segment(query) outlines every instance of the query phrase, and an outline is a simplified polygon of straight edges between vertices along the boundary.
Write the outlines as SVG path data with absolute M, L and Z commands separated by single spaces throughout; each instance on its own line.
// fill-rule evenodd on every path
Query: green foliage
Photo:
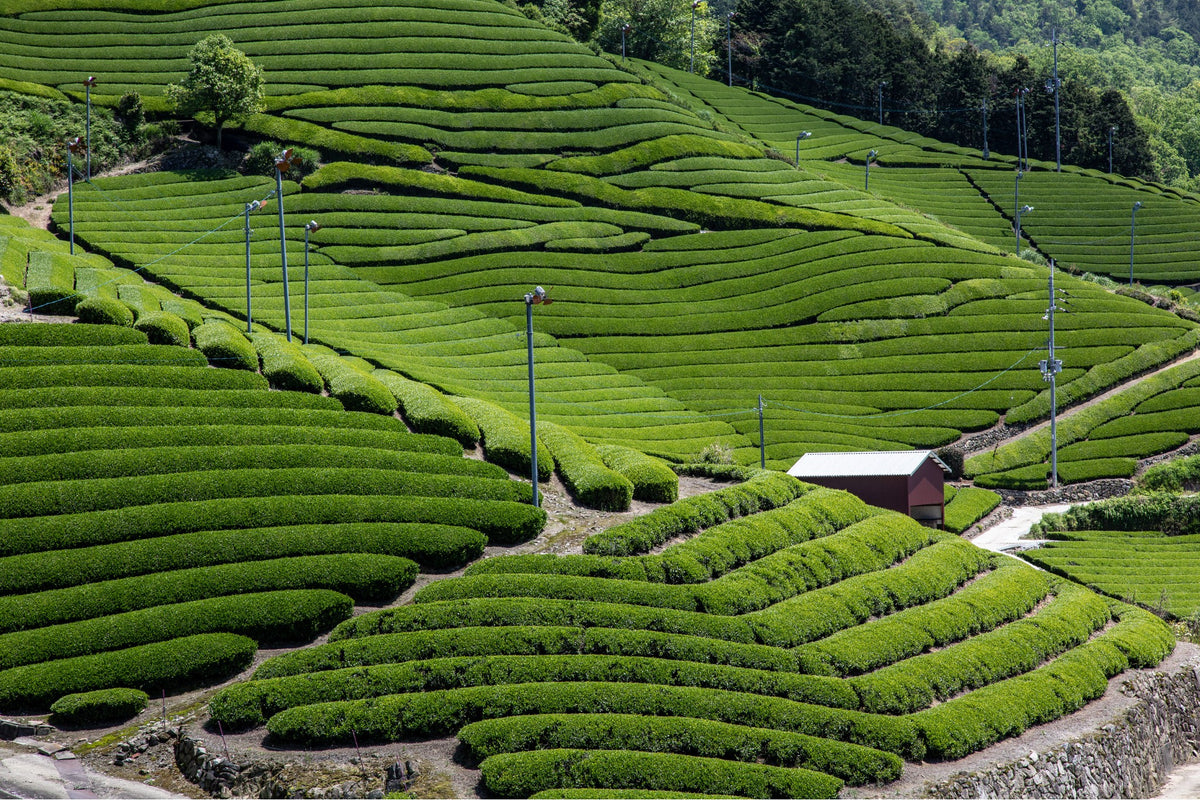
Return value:
M 223 128 L 227 122 L 241 120 L 261 110 L 263 106 L 264 72 L 242 52 L 236 49 L 230 39 L 221 33 L 207 37 L 197 43 L 188 54 L 190 64 L 188 73 L 179 84 L 170 84 L 166 90 L 167 99 L 179 114 L 189 115 L 201 112 L 210 114 L 217 131 L 217 147 L 221 148 Z
M 612 511 L 628 511 L 634 490 L 633 484 L 620 473 L 608 468 L 599 454 L 592 446 L 566 428 L 552 423 L 543 423 L 539 434 L 552 449 L 559 474 L 576 501 L 586 507 Z
M 381 383 L 369 374 L 359 371 L 335 355 L 310 348 L 303 351 L 309 362 L 321 375 L 331 396 L 336 397 L 349 410 L 389 415 L 397 410 L 397 402 L 393 394 Z
M 145 709 L 149 699 L 146 693 L 138 689 L 114 688 L 65 695 L 54 702 L 50 708 L 55 722 L 61 725 L 78 726 L 108 725 L 130 719 Z
M 466 397 L 455 397 L 451 399 L 479 428 L 485 455 L 487 460 L 517 474 L 529 475 L 532 469 L 532 454 L 528 422 L 520 419 L 506 410 L 487 401 Z M 538 481 L 548 481 L 555 467 L 555 459 L 540 435 L 538 441 Z
M 133 328 L 135 316 L 128 306 L 116 299 L 97 297 L 89 297 L 80 301 L 75 307 L 75 314 L 81 323 L 100 325 L 115 325 Z
M 254 347 L 241 332 L 225 321 L 219 320 L 212 320 L 195 328 L 192 333 L 196 346 L 209 360 L 216 367 L 247 370 L 253 372 L 258 372 L 259 360 Z
M 274 179 L 276 171 L 276 161 L 286 147 L 275 141 L 260 141 L 251 146 L 241 167 L 246 174 L 267 176 Z M 320 160 L 319 152 L 311 148 L 295 146 L 292 150 L 292 161 L 287 173 L 287 179 L 299 182 L 317 170 Z
M 249 665 L 258 646 L 252 639 L 232 634 L 217 633 L 196 635 L 132 648 L 14 668 L 0 672 L 0 707 L 9 713 L 46 710 L 56 699 L 66 695 L 127 686 L 149 692 L 184 689 L 229 678 Z
M 190 334 L 187 324 L 176 315 L 161 311 L 140 314 L 133 327 L 146 333 L 150 342 L 154 344 L 186 347 L 190 346 L 191 340 Z
M 606 466 L 623 476 L 633 484 L 633 499 L 656 503 L 674 503 L 678 498 L 678 476 L 665 462 L 631 448 L 612 445 L 598 445 L 596 451 Z
M 267 378 L 273 388 L 285 391 L 301 391 L 319 394 L 324 390 L 324 383 L 321 376 L 304 355 L 299 346 L 286 341 L 283 337 L 264 331 L 258 331 L 248 334 L 261 362 L 263 376 Z
M 703 792 L 749 796 L 831 798 L 837 796 L 843 784 L 838 779 L 800 768 L 790 769 L 679 755 L 624 751 L 559 749 L 498 755 L 488 758 L 481 766 L 484 782 L 489 790 L 503 796 L 526 796 L 546 789 L 603 786 L 676 792 Z
M 399 405 L 399 410 L 409 427 L 415 432 L 448 437 L 457 441 L 465 448 L 474 448 L 481 437 L 479 428 L 462 410 L 433 387 L 409 380 L 389 370 L 376 370 L 371 374 L 393 393 Z
M 584 553 L 608 555 L 631 555 L 645 552 L 679 535 L 697 532 L 737 516 L 743 516 L 783 505 L 809 490 L 809 486 L 785 475 L 763 473 L 744 484 L 682 500 L 626 523 L 614 526 L 603 532 L 589 537 L 584 544 Z
M 999 495 L 985 489 L 973 487 L 965 487 L 958 490 L 952 499 L 945 504 L 945 528 L 956 533 L 962 533 L 997 507 L 1001 500 Z

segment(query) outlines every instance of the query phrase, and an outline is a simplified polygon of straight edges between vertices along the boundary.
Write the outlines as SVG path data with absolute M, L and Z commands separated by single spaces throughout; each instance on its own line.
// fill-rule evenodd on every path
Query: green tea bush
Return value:
M 800 734 L 683 717 L 658 717 L 611 714 L 597 715 L 575 714 L 567 715 L 534 715 L 484 720 L 465 726 L 457 735 L 477 762 L 497 754 L 571 747 L 664 752 L 737 761 L 757 761 L 773 766 L 810 769 L 840 778 L 850 785 L 887 782 L 899 778 L 903 764 L 897 756 L 857 745 Z
M 496 755 L 485 760 L 481 766 L 484 782 L 490 791 L 502 796 L 524 797 L 547 789 L 608 787 L 680 792 L 704 792 L 737 796 L 835 798 L 844 783 L 840 779 L 801 768 L 787 769 L 763 765 L 671 754 L 625 751 L 560 749 Z
M 330 744 L 350 740 L 352 730 L 360 740 L 395 741 L 411 737 L 428 738 L 451 735 L 464 725 L 481 719 L 543 713 L 615 713 L 662 716 L 686 716 L 790 731 L 845 741 L 895 753 L 905 758 L 920 757 L 924 749 L 909 720 L 714 689 L 633 684 L 585 683 L 543 683 L 489 686 L 394 695 L 368 700 L 325 703 L 279 711 L 267 723 L 268 732 L 287 742 L 315 744 Z
M 5 650 L 0 660 L 0 669 L 130 647 L 192 634 L 222 632 L 246 635 L 262 644 L 292 644 L 307 641 L 350 616 L 354 604 L 347 596 L 326 590 L 302 590 L 248 594 L 172 604 L 76 622 L 0 634 Z
M 1001 498 L 995 493 L 982 488 L 966 487 L 957 490 L 952 498 L 948 497 L 945 508 L 945 528 L 956 533 L 961 533 L 988 514 L 1000 504 Z
M 260 141 L 250 147 L 241 166 L 242 170 L 249 175 L 262 175 L 274 178 L 276 173 L 275 161 L 286 147 L 275 141 Z M 321 159 L 319 152 L 309 147 L 292 147 L 293 162 L 287 173 L 287 179 L 299 182 L 316 170 Z
M 275 334 L 266 332 L 251 332 L 250 338 L 261 362 L 263 376 L 267 378 L 272 388 L 287 391 L 300 391 L 318 394 L 324 390 L 324 383 L 320 374 L 305 357 L 299 347 L 288 342 L 283 338 Z
M 567 487 L 577 502 L 586 507 L 610 511 L 628 511 L 634 490 L 633 484 L 620 473 L 608 468 L 594 448 L 568 429 L 551 423 L 543 423 L 540 435 L 554 453 L 558 471 Z
M 239 529 L 231 531 L 205 531 L 87 547 L 81 547 L 11 556 L 0 560 L 0 594 L 17 594 L 75 586 L 83 575 L 90 583 L 153 573 L 267 559 L 355 552 L 395 556 L 416 561 L 422 568 L 436 570 L 458 567 L 481 556 L 488 540 L 482 533 L 468 528 L 431 524 L 377 523 L 339 523 Z
M 698 531 L 733 518 L 784 505 L 809 490 L 810 486 L 788 476 L 775 473 L 764 473 L 743 484 L 682 500 L 626 523 L 614 526 L 585 540 L 584 552 L 589 554 L 626 556 L 648 551 L 674 537 Z
M 195 328 L 192 333 L 196 346 L 215 367 L 246 370 L 257 373 L 259 367 L 259 359 L 254 347 L 241 332 L 228 323 L 220 320 L 212 320 Z
M 79 301 L 75 307 L 75 314 L 81 323 L 100 325 L 114 325 L 132 328 L 134 321 L 134 315 L 127 305 L 116 299 L 97 297 L 89 297 Z
M 465 397 L 455 397 L 451 399 L 480 428 L 483 447 L 487 460 L 515 473 L 529 475 L 532 467 L 532 455 L 528 422 L 524 421 L 502 408 L 486 401 Z M 538 442 L 538 481 L 548 481 L 555 467 L 554 457 L 540 436 Z
M 254 640 L 233 634 L 217 633 L 195 635 L 122 650 L 13 668 L 0 672 L 0 707 L 8 713 L 37 712 L 46 710 L 54 700 L 65 695 L 119 687 L 128 687 L 155 693 L 190 688 L 197 684 L 208 684 L 228 678 L 249 665 L 257 648 Z
M 478 442 L 481 434 L 477 425 L 460 409 L 434 388 L 425 384 L 409 380 L 389 370 L 380 369 L 371 373 L 396 396 L 400 412 L 413 432 L 444 436 L 456 440 L 465 448 L 474 448 Z
M 211 713 L 225 724 L 237 727 L 257 726 L 284 709 L 335 701 L 354 700 L 407 693 L 491 685 L 560 682 L 605 681 L 619 683 L 715 688 L 813 703 L 827 707 L 854 708 L 858 697 L 846 686 L 831 679 L 661 658 L 577 654 L 567 655 L 481 655 L 477 653 L 382 665 L 351 666 L 352 660 L 339 670 L 257 680 L 222 691 L 212 702 Z
M 606 466 L 623 476 L 633 484 L 633 499 L 645 502 L 662 503 L 674 503 L 678 498 L 678 476 L 666 462 L 630 448 L 613 445 L 598 445 L 595 449 Z
M 1152 491 L 1181 492 L 1186 491 L 1196 491 L 1200 486 L 1200 456 L 1189 456 L 1188 457 L 1173 459 L 1153 465 L 1136 480 L 1139 488 Z
M 10 348 L 50 347 L 55 349 L 45 351 L 45 360 L 38 358 L 35 363 L 60 363 L 55 356 L 78 352 L 72 348 L 101 348 L 147 344 L 145 333 L 124 327 L 88 324 L 84 325 L 0 325 L 0 352 L 6 352 Z M 146 347 L 145 352 L 152 353 L 156 351 Z M 87 352 L 98 354 L 103 351 L 92 350 Z
M 415 581 L 417 567 L 407 559 L 390 556 L 351 553 L 319 556 L 305 556 L 230 564 L 158 573 L 29 594 L 0 597 L 0 608 L 4 613 L 0 627 L 5 632 L 98 618 L 152 607 L 245 593 L 297 589 L 326 589 L 350 596 L 361 602 L 389 601 Z
M 376 379 L 349 366 L 337 356 L 313 351 L 305 353 L 309 363 L 322 375 L 330 395 L 338 399 L 348 410 L 390 415 L 397 411 L 397 401 L 391 392 Z
M 130 719 L 145 709 L 149 698 L 145 692 L 137 689 L 113 688 L 80 693 L 68 694 L 55 701 L 50 708 L 53 715 L 53 722 L 59 725 L 78 726 L 108 725 Z
M 141 314 L 134 324 L 134 328 L 145 332 L 152 344 L 163 344 L 189 348 L 191 341 L 190 333 L 186 323 L 176 315 L 160 311 Z

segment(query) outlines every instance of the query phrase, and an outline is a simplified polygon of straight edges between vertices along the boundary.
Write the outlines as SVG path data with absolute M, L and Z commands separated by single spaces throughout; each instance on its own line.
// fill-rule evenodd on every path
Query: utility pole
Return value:
M 247 333 L 252 333 L 251 288 L 251 235 L 250 214 L 261 207 L 264 201 L 255 200 L 245 205 L 244 213 L 245 221 L 244 227 L 245 243 L 246 285 L 247 325 Z
M 1108 130 L 1108 173 L 1113 174 L 1113 143 L 1114 135 L 1119 129 L 1119 127 L 1115 125 L 1111 125 Z
M 883 90 L 887 83 L 886 81 L 879 81 L 877 86 L 878 98 L 878 121 L 881 126 L 883 123 Z
M 764 410 L 765 404 L 762 395 L 758 394 L 758 405 L 757 409 L 758 413 L 760 444 L 760 468 L 765 470 L 765 450 L 764 427 Z
M 865 168 L 864 187 L 864 191 L 869 191 L 869 184 L 870 166 L 871 162 L 879 153 L 873 149 L 869 151 L 866 159 Z
M 734 10 L 727 12 L 727 53 L 728 75 L 728 86 L 732 88 L 732 52 L 731 29 L 731 19 L 735 14 Z
M 1047 90 L 1054 95 L 1055 113 L 1056 155 L 1056 171 L 1061 173 L 1061 142 L 1060 119 L 1060 96 L 1061 82 L 1058 76 L 1058 47 L 1057 28 L 1052 28 L 1052 41 L 1054 54 L 1053 59 L 1053 74 L 1052 81 L 1047 84 Z
M 543 286 L 537 286 L 534 290 L 524 295 L 527 321 L 528 373 L 530 420 L 531 462 L 532 502 L 536 508 L 540 505 L 539 493 L 538 474 L 535 390 L 534 375 L 534 355 L 532 315 L 533 306 L 540 304 L 548 305 L 552 302 Z
M 800 149 L 800 144 L 801 140 L 809 138 L 811 136 L 811 132 L 803 130 L 797 135 L 796 144 L 796 151 L 795 162 L 797 169 L 799 169 Z
M 983 139 L 982 158 L 987 161 L 990 156 L 988 141 L 988 107 L 986 95 L 983 99 L 981 108 L 982 118 Z
M 299 160 L 290 148 L 284 150 L 275 162 L 277 184 L 276 191 L 279 206 L 278 215 L 280 239 L 285 323 L 285 335 L 288 342 L 292 340 L 291 332 L 290 309 L 289 282 L 285 226 L 283 202 L 284 194 L 282 182 L 283 173 L 289 170 Z
M 1047 312 L 1043 319 L 1049 322 L 1048 358 L 1038 363 L 1044 380 L 1050 382 L 1050 406 L 1051 460 L 1050 483 L 1051 488 L 1057 488 L 1057 441 L 1056 418 L 1056 375 L 1062 371 L 1062 361 L 1055 357 L 1055 330 L 1054 315 L 1056 310 L 1066 313 L 1069 309 L 1057 306 L 1058 300 L 1054 283 L 1055 264 L 1052 259 L 1049 278 L 1049 304 Z M 1056 290 L 1066 296 L 1070 295 L 1063 290 Z M 1064 307 L 1068 303 L 1064 300 Z
M 690 56 L 689 73 L 694 73 L 695 53 L 695 23 L 696 11 L 702 0 L 693 0 L 691 7 L 691 33 Z
M 623 63 L 626 59 L 626 42 L 627 34 L 631 31 L 632 27 L 630 24 L 626 23 L 621 26 L 621 53 Z
M 1016 125 L 1018 152 L 1018 159 L 1017 168 L 1019 173 L 1024 171 L 1023 149 L 1022 124 L 1021 118 L 1023 105 L 1021 91 L 1019 87 L 1014 93 L 1016 108 Z

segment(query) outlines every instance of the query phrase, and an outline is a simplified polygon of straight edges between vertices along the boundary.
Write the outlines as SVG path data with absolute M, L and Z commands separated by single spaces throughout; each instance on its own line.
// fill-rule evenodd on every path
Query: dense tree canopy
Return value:
M 217 131 L 217 147 L 221 148 L 221 138 L 224 125 L 262 110 L 264 80 L 261 68 L 257 66 L 243 53 L 236 49 L 228 37 L 218 34 L 206 38 L 195 45 L 189 54 L 190 70 L 179 84 L 167 85 L 167 96 L 178 112 L 185 114 L 205 114 L 210 116 Z

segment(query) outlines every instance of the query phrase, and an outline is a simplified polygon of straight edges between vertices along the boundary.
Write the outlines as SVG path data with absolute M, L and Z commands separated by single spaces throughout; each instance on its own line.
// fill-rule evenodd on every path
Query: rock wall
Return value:
M 940 798 L 1133 798 L 1157 795 L 1175 766 L 1200 758 L 1200 667 L 1188 666 L 1177 672 L 1140 675 L 1126 683 L 1122 690 L 1140 699 L 1138 703 L 1118 719 L 1079 740 L 1067 743 L 1043 753 L 1032 752 L 1026 757 L 976 774 L 963 773 L 927 787 L 924 796 Z

